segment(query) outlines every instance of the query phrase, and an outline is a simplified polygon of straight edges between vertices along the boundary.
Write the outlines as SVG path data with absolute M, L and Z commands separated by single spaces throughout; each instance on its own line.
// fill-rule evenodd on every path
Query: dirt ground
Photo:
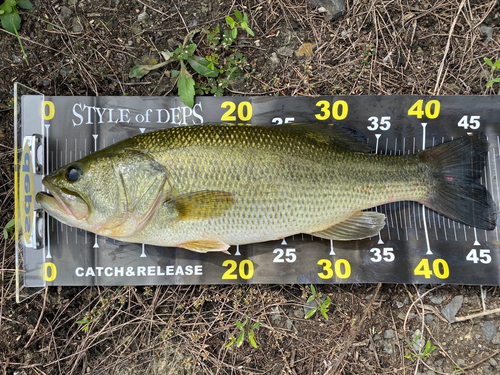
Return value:
M 240 76 L 214 82 L 202 79 L 200 90 L 218 89 L 225 95 L 313 95 L 426 94 L 441 95 L 496 94 L 499 86 L 485 87 L 492 74 L 482 58 L 500 59 L 500 6 L 496 0 L 347 0 L 345 15 L 331 22 L 307 0 L 230 1 L 226 0 L 179 1 L 129 0 L 33 0 L 33 8 L 23 14 L 20 36 L 29 65 L 25 62 L 17 37 L 0 29 L 0 201 L 2 226 L 13 216 L 13 84 L 16 80 L 46 95 L 177 95 L 173 66 L 160 69 L 139 80 L 127 77 L 130 70 L 136 63 L 161 61 L 160 51 L 173 51 L 192 29 L 202 30 L 192 38 L 202 57 L 216 52 L 222 70 L 237 66 Z M 391 374 L 500 374 L 500 317 L 489 312 L 500 307 L 500 297 L 496 287 L 436 285 L 320 285 L 315 288 L 332 299 L 328 321 L 319 313 L 306 320 L 304 307 L 312 291 L 309 285 L 102 287 L 22 289 L 21 304 L 15 304 L 13 241 L 1 239 L 0 370 L 5 374 Z M 235 9 L 247 14 L 254 37 L 240 31 L 235 43 L 226 51 L 208 44 L 205 29 L 226 28 L 225 15 L 233 15 Z M 243 321 L 247 314 L 250 324 L 261 323 L 255 332 L 256 349 L 246 339 L 241 347 L 225 347 L 238 332 L 236 321 Z M 444 316 L 447 304 L 462 301 L 457 318 L 485 312 L 483 316 L 450 324 Z M 314 43 L 314 56 L 305 59 L 294 54 L 305 43 Z M 417 344 L 428 342 L 435 350 L 422 351 Z M 88 320 L 87 331 L 77 321 Z

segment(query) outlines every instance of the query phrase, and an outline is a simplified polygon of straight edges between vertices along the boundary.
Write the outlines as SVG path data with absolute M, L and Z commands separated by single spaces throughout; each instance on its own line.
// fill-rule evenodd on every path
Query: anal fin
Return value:
M 370 211 L 360 211 L 353 216 L 322 231 L 311 233 L 310 234 L 321 238 L 335 240 L 345 241 L 362 239 L 374 236 L 378 234 L 385 224 L 385 215 L 381 213 Z
M 178 245 L 178 247 L 184 248 L 192 251 L 202 253 L 211 252 L 215 252 L 219 251 L 221 252 L 228 253 L 227 249 L 231 246 L 221 241 L 213 240 L 197 240 L 195 241 L 191 241 L 183 243 Z

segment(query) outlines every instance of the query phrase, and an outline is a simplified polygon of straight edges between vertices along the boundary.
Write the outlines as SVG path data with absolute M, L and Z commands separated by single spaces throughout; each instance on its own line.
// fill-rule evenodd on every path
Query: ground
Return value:
M 127 77 L 131 67 L 142 62 L 162 62 L 161 51 L 173 51 L 192 29 L 201 30 L 192 39 L 202 57 L 217 52 L 221 77 L 216 81 L 201 80 L 201 90 L 221 92 L 225 95 L 314 95 L 425 94 L 442 95 L 495 94 L 499 87 L 485 88 L 492 73 L 482 58 L 500 58 L 499 34 L 500 8 L 496 0 L 378 0 L 346 1 L 346 13 L 332 22 L 305 0 L 247 1 L 207 0 L 203 1 L 101 0 L 33 0 L 33 9 L 25 12 L 19 34 L 29 65 L 25 62 L 17 36 L 0 31 L 0 115 L 1 168 L 0 201 L 3 226 L 13 215 L 13 83 L 17 81 L 47 95 L 176 95 L 174 64 L 153 72 L 141 79 Z M 500 307 L 500 298 L 496 287 L 433 285 L 316 285 L 316 291 L 332 298 L 327 321 L 319 312 L 305 320 L 307 298 L 312 294 L 310 285 L 191 286 L 52 288 L 45 290 L 21 290 L 21 304 L 15 304 L 14 261 L 13 241 L 1 239 L 0 370 L 6 374 L 414 374 L 500 374 L 500 335 L 496 335 L 500 317 L 488 312 Z M 228 51 L 208 43 L 206 29 L 226 28 L 225 15 L 234 15 L 234 9 L 247 14 L 254 38 L 242 31 Z M 256 349 L 245 339 L 241 347 L 225 347 L 238 332 L 236 321 L 245 321 L 245 314 L 249 320 L 246 327 L 261 323 L 255 331 Z M 449 307 L 462 302 L 457 318 L 485 312 L 484 316 L 453 323 L 447 320 Z M 299 57 L 294 53 L 305 43 L 313 43 L 313 56 Z M 238 74 L 224 78 L 233 67 Z M 437 348 L 418 349 L 426 343 Z

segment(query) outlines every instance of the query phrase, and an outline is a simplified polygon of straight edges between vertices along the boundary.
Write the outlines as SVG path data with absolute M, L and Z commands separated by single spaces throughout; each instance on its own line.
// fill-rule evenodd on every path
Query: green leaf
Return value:
M 316 312 L 318 308 L 314 308 L 312 309 L 305 315 L 305 319 L 307 319 L 314 315 Z
M 249 340 L 251 344 L 254 348 L 257 348 L 258 347 L 254 338 L 254 334 L 253 333 L 249 333 Z
M 178 94 L 182 102 L 187 106 L 191 108 L 194 106 L 194 99 L 195 91 L 194 89 L 195 83 L 190 73 L 186 69 L 184 64 L 181 59 L 181 68 L 177 82 Z
M 252 326 L 250 331 L 252 331 L 252 332 L 259 327 L 260 323 L 261 322 L 257 322 Z
M 500 59 L 498 59 L 494 64 L 495 67 L 499 69 L 500 69 Z
M 29 0 L 22 0 L 16 4 L 22 9 L 27 9 L 25 10 L 32 9 L 33 5 Z
M 243 324 L 237 320 L 236 321 L 236 325 L 239 330 L 242 331 L 244 330 L 244 324 Z
M 488 65 L 492 67 L 495 65 L 493 63 L 489 58 L 485 57 L 484 60 L 487 64 Z
M 237 10 L 234 11 L 236 12 L 234 12 L 237 19 L 241 22 L 243 19 L 241 12 Z
M 237 30 L 238 30 L 237 28 L 233 28 L 231 31 L 231 35 L 233 39 L 236 39 L 237 37 Z
M 493 83 L 493 80 L 491 80 L 487 82 L 485 86 L 487 88 L 491 87 Z
M 328 317 L 326 313 L 330 310 L 327 309 L 321 309 L 321 313 L 322 313 L 326 320 L 328 320 Z
M 315 297 L 316 296 L 312 295 L 307 299 L 307 303 L 312 302 L 310 301 L 314 300 Z
M 5 226 L 5 228 L 9 229 L 10 228 L 14 227 L 15 225 L 15 219 L 11 219 Z
M 173 77 L 174 78 L 179 76 L 180 72 L 181 71 L 177 70 L 172 69 L 171 72 L 171 77 Z
M 236 341 L 237 345 L 237 347 L 239 347 L 243 344 L 244 336 L 244 332 L 241 332 Z
M 4 227 L 3 229 L 3 233 L 4 239 L 8 239 L 9 236 L 7 231 Z
M 20 16 L 17 14 L 12 13 L 10 14 L 4 14 L 0 16 L 2 27 L 6 30 L 12 33 L 16 33 L 16 31 L 20 29 L 21 21 Z
M 187 50 L 189 55 L 192 55 L 196 49 L 196 44 L 192 43 L 187 46 Z
M 86 324 L 90 322 L 88 319 L 84 319 L 77 321 L 76 324 Z
M 0 9 L 4 11 L 6 13 L 11 13 L 14 5 L 15 5 L 15 0 L 13 5 L 12 3 L 11 5 L 11 1 L 7 0 L 1 6 L 0 4 Z
M 315 287 L 311 284 L 310 288 L 313 295 L 317 294 L 316 293 Z
M 233 337 L 231 337 L 231 341 L 226 345 L 225 344 L 225 348 L 227 348 L 233 345 L 236 341 L 237 340 Z
M 252 36 L 254 36 L 254 32 L 249 28 L 248 27 L 245 29 L 248 34 Z
M 231 27 L 232 30 L 235 26 L 235 21 L 230 16 L 226 15 L 226 20 L 227 24 Z
M 203 57 L 193 55 L 188 57 L 188 62 L 193 69 L 202 76 L 214 78 L 218 76 L 218 72 L 213 65 L 213 63 L 211 63 Z

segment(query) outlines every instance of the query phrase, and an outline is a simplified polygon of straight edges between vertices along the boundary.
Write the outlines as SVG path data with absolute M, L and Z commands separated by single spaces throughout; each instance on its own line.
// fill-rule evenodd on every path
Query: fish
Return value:
M 413 154 L 387 156 L 374 153 L 361 134 L 344 126 L 320 123 L 297 123 L 278 126 L 248 126 L 224 124 L 183 126 L 149 132 L 126 139 L 58 169 L 43 178 L 45 190 L 36 194 L 36 200 L 44 210 L 62 223 L 122 241 L 188 249 L 197 252 L 227 251 L 230 246 L 276 240 L 302 233 L 326 239 L 342 241 L 359 240 L 376 236 L 385 225 L 385 215 L 372 209 L 383 204 L 400 201 L 415 201 L 457 222 L 480 229 L 492 230 L 496 227 L 497 207 L 487 189 L 480 184 L 489 145 L 483 133 L 468 135 Z

